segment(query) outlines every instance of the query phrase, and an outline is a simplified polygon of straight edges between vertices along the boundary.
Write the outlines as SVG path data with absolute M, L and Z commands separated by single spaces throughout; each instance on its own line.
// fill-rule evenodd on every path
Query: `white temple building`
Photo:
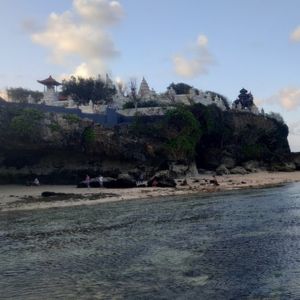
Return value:
M 152 107 L 134 108 L 127 112 L 123 108 L 124 104 L 128 102 L 132 102 L 134 99 L 130 92 L 126 93 L 125 88 L 121 88 L 119 84 L 115 82 L 106 73 L 105 81 L 105 85 L 109 88 L 117 90 L 115 95 L 114 95 L 111 103 L 101 105 L 95 104 L 90 100 L 87 105 L 77 105 L 70 96 L 64 99 L 59 99 L 59 94 L 56 88 L 62 84 L 50 76 L 46 79 L 42 80 L 38 80 L 38 82 L 44 85 L 44 96 L 40 103 L 52 106 L 58 106 L 68 108 L 78 108 L 85 113 L 105 113 L 107 108 L 118 110 L 117 111 L 122 114 L 131 114 L 135 113 L 148 114 L 148 112 L 154 114 L 160 114 L 164 111 L 161 109 L 156 110 Z M 153 101 L 157 102 L 157 108 L 168 107 L 172 107 L 177 104 L 193 105 L 198 103 L 204 105 L 204 106 L 215 105 L 223 111 L 230 109 L 226 107 L 223 99 L 217 95 L 209 92 L 205 92 L 194 88 L 191 88 L 187 94 L 177 94 L 175 90 L 171 87 L 166 92 L 158 94 L 152 89 L 151 90 L 145 78 L 143 77 L 137 93 L 138 101 L 142 102 Z M 250 108 L 246 110 L 243 108 L 235 101 L 231 109 L 237 111 L 250 112 L 254 114 L 262 114 L 254 104 Z M 29 104 L 32 99 L 28 99 Z M 102 103 L 105 103 L 104 98 Z

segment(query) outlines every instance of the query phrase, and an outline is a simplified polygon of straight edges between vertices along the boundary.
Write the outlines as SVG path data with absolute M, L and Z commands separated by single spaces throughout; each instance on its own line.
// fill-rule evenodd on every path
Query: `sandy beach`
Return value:
M 85 205 L 93 205 L 108 202 L 136 199 L 143 199 L 170 196 L 194 194 L 200 194 L 250 188 L 259 188 L 300 181 L 300 171 L 295 172 L 261 172 L 242 175 L 231 175 L 215 176 L 219 185 L 215 185 L 210 182 L 213 178 L 209 175 L 201 175 L 197 177 L 187 178 L 187 184 L 182 186 L 182 180 L 178 180 L 177 188 L 162 188 L 152 187 L 123 189 L 89 188 L 79 189 L 74 186 L 44 185 L 38 186 L 4 185 L 0 186 L 0 211 L 28 210 Z M 41 197 L 41 193 L 45 191 L 68 194 L 54 197 Z

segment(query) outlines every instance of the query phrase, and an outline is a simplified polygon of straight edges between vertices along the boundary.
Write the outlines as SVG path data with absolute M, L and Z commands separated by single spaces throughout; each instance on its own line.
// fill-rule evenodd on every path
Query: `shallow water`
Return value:
M 279 188 L 240 191 L 201 197 L 182 197 L 109 203 L 92 206 L 0 213 L 0 299 L 300 299 L 300 184 L 292 184 Z

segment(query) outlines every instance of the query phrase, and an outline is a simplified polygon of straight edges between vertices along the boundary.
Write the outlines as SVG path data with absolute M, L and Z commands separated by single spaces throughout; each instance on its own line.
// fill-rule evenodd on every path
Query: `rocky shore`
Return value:
M 66 207 L 85 205 L 93 205 L 108 202 L 112 202 L 135 199 L 141 199 L 156 198 L 185 195 L 204 195 L 208 193 L 222 192 L 243 189 L 268 187 L 300 181 L 300 171 L 294 172 L 261 172 L 242 175 L 233 174 L 213 177 L 210 175 L 200 175 L 196 177 L 190 177 L 185 179 L 177 180 L 177 186 L 173 188 L 147 187 L 124 189 L 98 188 L 91 188 L 79 189 L 74 186 L 43 185 L 35 187 L 31 187 L 18 185 L 4 185 L 0 186 L 1 193 L 0 196 L 0 211 L 4 212 L 6 211 L 27 210 Z M 46 197 L 42 197 L 42 193 L 46 191 L 57 193 L 55 196 Z

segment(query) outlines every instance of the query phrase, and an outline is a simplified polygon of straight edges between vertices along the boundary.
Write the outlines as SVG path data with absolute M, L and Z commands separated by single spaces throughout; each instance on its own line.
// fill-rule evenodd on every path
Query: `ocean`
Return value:
M 20 211 L 0 212 L 0 299 L 261 299 L 300 299 L 300 184 L 289 184 L 281 187 L 238 191 L 199 196 L 185 196 L 146 200 L 135 200 L 87 206 Z

